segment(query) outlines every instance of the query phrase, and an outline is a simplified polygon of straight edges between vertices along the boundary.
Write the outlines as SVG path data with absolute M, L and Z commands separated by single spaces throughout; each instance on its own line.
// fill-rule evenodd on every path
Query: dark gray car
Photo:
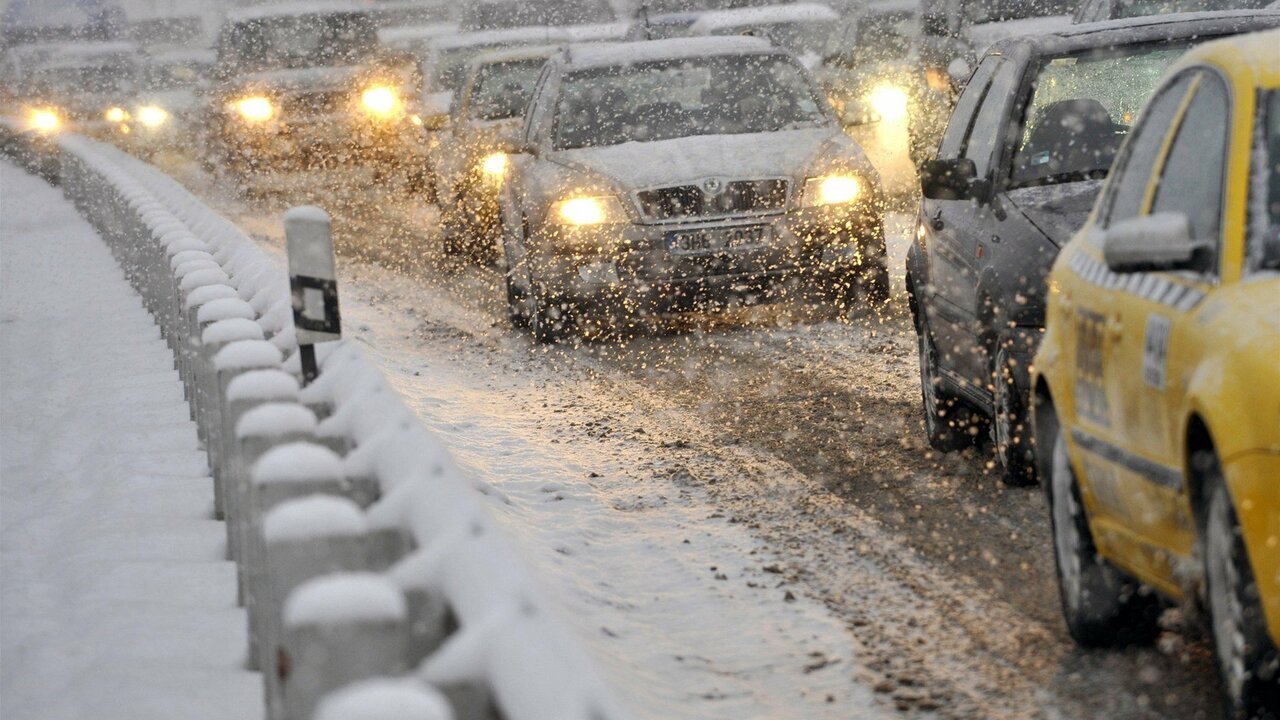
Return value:
M 1073 26 L 1058 33 L 1000 42 L 985 55 L 959 99 L 935 157 L 922 168 L 922 200 L 916 241 L 908 252 L 906 283 L 919 340 L 923 402 L 930 444 L 941 450 L 957 449 L 983 439 L 989 422 L 997 457 L 1012 482 L 1032 482 L 1030 427 L 1026 419 L 1028 367 L 1044 327 L 1045 278 L 1060 248 L 1084 222 L 1121 142 L 1166 68 L 1191 45 L 1218 37 L 1279 26 L 1280 12 L 1256 11 L 1190 14 Z

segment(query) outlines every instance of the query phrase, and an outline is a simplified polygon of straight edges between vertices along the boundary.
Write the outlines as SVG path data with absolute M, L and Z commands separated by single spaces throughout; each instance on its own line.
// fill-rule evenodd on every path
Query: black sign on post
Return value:
M 304 386 L 314 380 L 318 373 L 314 347 L 316 343 L 341 339 L 341 329 L 330 216 L 321 208 L 313 206 L 301 206 L 289 209 L 284 216 L 294 324 L 299 347 Z

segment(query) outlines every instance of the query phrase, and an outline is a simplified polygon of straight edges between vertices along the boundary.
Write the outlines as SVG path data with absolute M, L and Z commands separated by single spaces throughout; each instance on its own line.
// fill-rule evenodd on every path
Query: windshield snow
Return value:
M 556 149 L 614 145 L 626 142 L 658 141 L 687 136 L 768 132 L 822 124 L 829 121 L 802 70 L 789 57 L 771 56 L 734 56 L 651 62 L 578 71 L 565 76 L 554 137 Z
M 1014 187 L 1069 181 L 1104 175 L 1134 120 L 1167 67 L 1186 50 L 1186 45 L 1158 44 L 1053 58 L 1043 65 L 1035 81 L 1013 162 L 1012 183 Z
M 473 92 L 471 114 L 473 118 L 484 120 L 500 120 L 522 116 L 530 100 L 545 61 L 541 58 L 526 60 L 488 64 L 478 71 Z

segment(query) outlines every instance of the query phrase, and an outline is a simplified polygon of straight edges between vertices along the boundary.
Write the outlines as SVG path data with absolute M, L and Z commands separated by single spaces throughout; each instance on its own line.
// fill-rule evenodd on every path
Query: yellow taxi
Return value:
M 1088 222 L 1064 249 L 1050 274 L 1046 332 L 1034 364 L 1036 460 L 1048 494 L 1062 604 L 1069 631 L 1082 646 L 1115 645 L 1152 639 L 1159 613 L 1169 601 L 1207 611 L 1230 718 L 1276 717 L 1280 712 L 1280 393 L 1280 51 L 1280 30 L 1204 44 L 1188 53 L 1166 76 L 1126 140 Z

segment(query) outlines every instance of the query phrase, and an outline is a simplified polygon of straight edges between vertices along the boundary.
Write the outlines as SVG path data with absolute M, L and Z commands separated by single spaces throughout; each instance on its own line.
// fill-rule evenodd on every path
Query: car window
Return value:
M 1192 79 L 1191 75 L 1184 75 L 1156 95 L 1149 105 L 1129 139 L 1110 185 L 1112 189 L 1108 204 L 1107 225 L 1136 216 L 1142 211 L 1149 179 L 1157 162 L 1169 129 L 1182 106 Z
M 479 69 L 471 92 L 469 113 L 471 118 L 488 121 L 522 117 L 535 88 L 546 60 L 539 58 L 514 61 L 487 64 Z
M 974 111 L 985 95 L 1000 58 L 988 57 L 975 71 L 958 100 L 938 149 L 938 159 L 957 159 L 960 155 L 972 124 Z
M 1105 177 L 1126 134 L 1166 70 L 1187 48 L 1186 43 L 1161 43 L 1126 46 L 1048 58 L 1037 69 L 1012 160 L 1011 183 L 1013 187 L 1050 184 Z
M 1012 96 L 1020 78 L 1016 63 L 1002 60 L 998 64 L 990 87 L 974 120 L 973 127 L 963 155 L 974 161 L 977 178 L 989 177 L 997 148 L 1004 137 L 1009 114 L 1008 110 Z
M 1250 217 L 1246 256 L 1246 273 L 1267 270 L 1280 270 L 1280 91 L 1273 90 L 1261 95 L 1253 145 L 1249 206 Z
M 1158 178 L 1151 212 L 1174 211 L 1184 212 L 1190 221 L 1194 239 L 1219 239 L 1222 213 L 1223 177 L 1226 161 L 1226 144 L 1230 115 L 1227 92 L 1221 80 L 1208 71 L 1200 75 L 1191 101 L 1180 122 Z

